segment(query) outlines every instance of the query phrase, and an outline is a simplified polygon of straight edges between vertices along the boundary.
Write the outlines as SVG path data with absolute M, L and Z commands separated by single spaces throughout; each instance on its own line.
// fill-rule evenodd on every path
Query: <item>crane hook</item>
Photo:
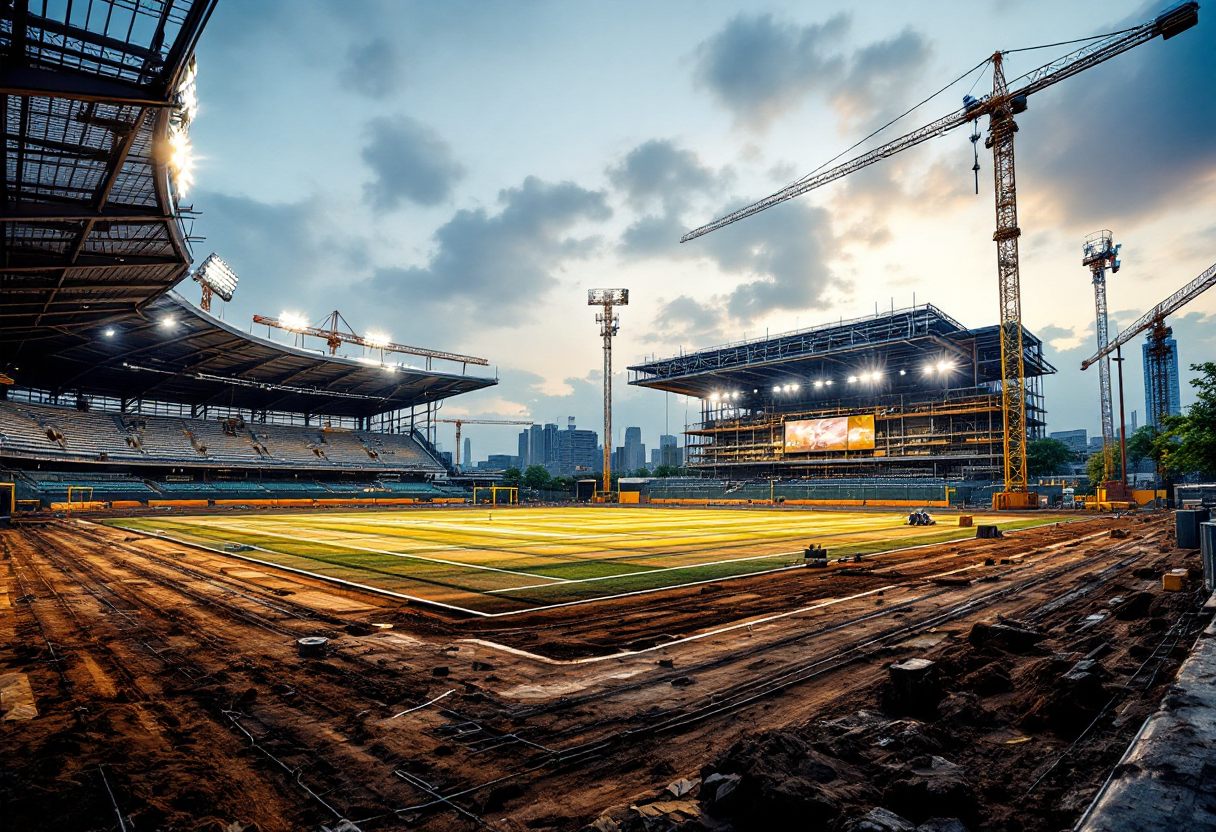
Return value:
M 980 137 L 979 123 L 977 118 L 973 123 L 974 127 L 973 132 L 969 138 L 973 145 L 974 164 L 972 169 L 975 177 L 975 192 L 978 196 L 978 175 L 981 168 L 978 159 L 978 148 L 977 143 Z

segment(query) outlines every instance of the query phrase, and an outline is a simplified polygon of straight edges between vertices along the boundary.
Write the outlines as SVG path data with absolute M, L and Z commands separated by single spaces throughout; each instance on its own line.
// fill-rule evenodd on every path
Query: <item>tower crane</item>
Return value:
M 1164 417 L 1168 415 L 1168 370 L 1166 361 L 1171 353 L 1166 341 L 1173 332 L 1164 322 L 1167 317 L 1216 284 L 1216 263 L 1193 280 L 1144 314 L 1102 349 L 1081 364 L 1084 371 L 1141 333 L 1148 332 L 1148 374 L 1154 412 L 1147 414 L 1148 423 L 1160 428 Z
M 1106 268 L 1110 268 L 1112 274 L 1119 272 L 1120 262 L 1117 258 L 1121 245 L 1115 245 L 1110 230 L 1102 230 L 1089 235 L 1084 242 L 1082 264 L 1090 268 L 1095 295 L 1097 345 L 1100 351 L 1107 346 L 1109 325 L 1106 292 Z M 1109 357 L 1103 357 L 1099 363 L 1100 398 L 1104 464 L 1104 481 L 1112 481 L 1114 474 L 1114 448 L 1115 436 L 1113 418 L 1113 407 Z
M 311 325 L 300 315 L 284 313 L 277 317 L 253 315 L 253 323 L 294 333 L 319 338 L 326 342 L 330 355 L 335 355 L 339 347 L 345 343 L 390 353 L 410 354 L 427 358 L 427 370 L 431 369 L 431 359 L 441 359 L 466 365 L 470 364 L 488 366 L 488 359 L 405 345 L 393 342 L 389 336 L 370 332 L 363 336 L 358 335 L 338 310 L 334 310 L 317 325 Z
M 441 423 L 455 424 L 456 439 L 455 466 L 458 471 L 461 465 L 461 439 L 462 425 L 467 424 L 496 425 L 532 425 L 534 421 L 504 420 L 466 419 L 456 418 L 458 419 L 436 419 L 435 421 Z
M 992 93 L 978 99 L 964 96 L 963 107 L 901 137 L 830 168 L 818 169 L 774 194 L 686 233 L 680 242 L 692 240 L 808 192 L 987 115 L 989 128 L 985 146 L 993 151 L 996 213 L 996 230 L 993 236 L 997 249 L 1002 383 L 1001 387 L 1004 440 L 1004 492 L 994 495 L 994 508 L 1024 508 L 1037 506 L 1037 496 L 1029 491 L 1027 481 L 1024 354 L 1018 252 L 1018 228 L 1014 163 L 1014 135 L 1018 129 L 1013 117 L 1026 109 L 1029 96 L 1160 36 L 1166 41 L 1198 23 L 1198 2 L 1185 2 L 1169 9 L 1144 24 L 1089 40 L 1085 45 L 1008 83 L 1004 74 L 1004 52 L 995 52 L 988 60 L 992 68 Z

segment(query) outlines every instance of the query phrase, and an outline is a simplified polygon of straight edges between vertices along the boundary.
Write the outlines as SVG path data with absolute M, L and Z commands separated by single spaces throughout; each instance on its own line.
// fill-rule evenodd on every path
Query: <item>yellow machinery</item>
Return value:
M 1004 64 L 1006 53 L 998 51 L 977 67 L 992 67 L 992 93 L 978 99 L 964 95 L 963 107 L 903 136 L 831 167 L 824 165 L 780 191 L 687 233 L 680 242 L 687 242 L 841 178 L 965 124 L 977 125 L 972 141 L 979 141 L 978 120 L 986 115 L 990 120 L 985 146 L 993 151 L 996 228 L 993 237 L 997 247 L 998 287 L 1001 335 L 1002 405 L 1004 439 L 1004 492 L 994 495 L 994 509 L 1038 508 L 1038 496 L 1028 490 L 1024 357 L 1018 246 L 1020 231 L 1017 214 L 1014 157 L 1015 116 L 1027 109 L 1029 96 L 1159 36 L 1168 40 L 1198 23 L 1198 2 L 1186 2 L 1167 10 L 1146 23 L 1110 34 L 1080 40 L 1085 44 L 1058 59 L 1023 74 L 1010 83 L 1006 81 Z M 978 193 L 978 156 L 976 163 Z

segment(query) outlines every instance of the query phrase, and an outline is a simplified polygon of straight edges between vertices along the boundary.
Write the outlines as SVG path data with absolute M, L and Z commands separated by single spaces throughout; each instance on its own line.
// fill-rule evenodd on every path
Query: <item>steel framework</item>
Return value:
M 1097 346 L 1101 351 L 1109 343 L 1109 323 L 1106 290 L 1106 268 L 1110 268 L 1113 273 L 1117 273 L 1120 265 L 1117 255 L 1121 246 L 1113 244 L 1113 236 L 1109 230 L 1102 230 L 1089 235 L 1084 243 L 1082 264 L 1090 268 L 1095 296 Z M 1104 357 L 1099 365 L 1100 400 L 1104 463 L 1104 481 L 1112 480 L 1114 473 L 1114 451 L 1115 435 L 1113 413 L 1113 401 L 1109 357 Z
M 186 223 L 179 208 L 181 170 L 170 133 L 182 138 L 194 108 L 192 53 L 216 0 L 142 0 L 138 3 L 83 0 L 65 4 L 38 4 L 22 1 L 0 4 L 0 122 L 4 131 L 5 176 L 0 188 L 0 343 L 6 356 L 17 356 L 27 342 L 52 326 L 62 331 L 132 311 L 158 297 L 181 279 L 190 263 Z
M 996 212 L 996 233 L 1002 357 L 1002 405 L 1005 428 L 1005 492 L 995 506 L 1014 508 L 1038 504 L 1027 491 L 1024 359 L 1020 343 L 1022 331 L 1017 239 L 1020 234 L 1017 218 L 1013 136 L 1017 129 L 1013 116 L 1026 109 L 1028 96 L 1160 36 L 1167 40 L 1197 24 L 1199 4 L 1188 1 L 1166 11 L 1142 25 L 1091 39 L 1083 46 L 1016 79 L 1012 86 L 1005 80 L 1002 52 L 997 52 L 988 60 L 993 70 L 992 94 L 981 99 L 964 98 L 964 108 L 827 170 L 817 170 L 776 193 L 687 233 L 681 241 L 689 241 L 824 185 L 983 116 L 989 116 L 989 135 L 984 144 L 993 151 Z
M 629 289 L 593 289 L 588 291 L 588 306 L 602 306 L 602 312 L 596 315 L 596 322 L 600 324 L 600 333 L 603 340 L 604 362 L 603 398 L 604 402 L 603 478 L 602 492 L 611 492 L 611 461 L 612 443 L 611 420 L 612 396 L 612 339 L 619 330 L 619 321 L 614 310 L 617 306 L 629 305 Z

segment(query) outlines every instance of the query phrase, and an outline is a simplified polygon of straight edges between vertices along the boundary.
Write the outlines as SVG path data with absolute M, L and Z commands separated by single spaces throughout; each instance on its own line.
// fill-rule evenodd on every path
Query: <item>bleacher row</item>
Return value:
M 0 456 L 28 459 L 234 467 L 335 470 L 408 471 L 439 473 L 445 469 L 412 436 L 404 435 L 255 423 L 240 420 L 202 419 L 95 412 L 14 402 L 0 402 Z
M 73 490 L 72 501 L 104 502 L 131 501 L 136 502 L 186 500 L 241 500 L 260 501 L 290 499 L 317 500 L 367 498 L 462 499 L 468 494 L 464 488 L 427 482 L 364 481 L 358 482 L 325 482 L 314 480 L 254 481 L 197 481 L 181 482 L 150 480 L 119 474 L 77 474 L 31 471 L 0 471 L 0 480 L 15 482 L 19 500 L 36 500 L 46 504 L 67 502 L 69 489 Z

